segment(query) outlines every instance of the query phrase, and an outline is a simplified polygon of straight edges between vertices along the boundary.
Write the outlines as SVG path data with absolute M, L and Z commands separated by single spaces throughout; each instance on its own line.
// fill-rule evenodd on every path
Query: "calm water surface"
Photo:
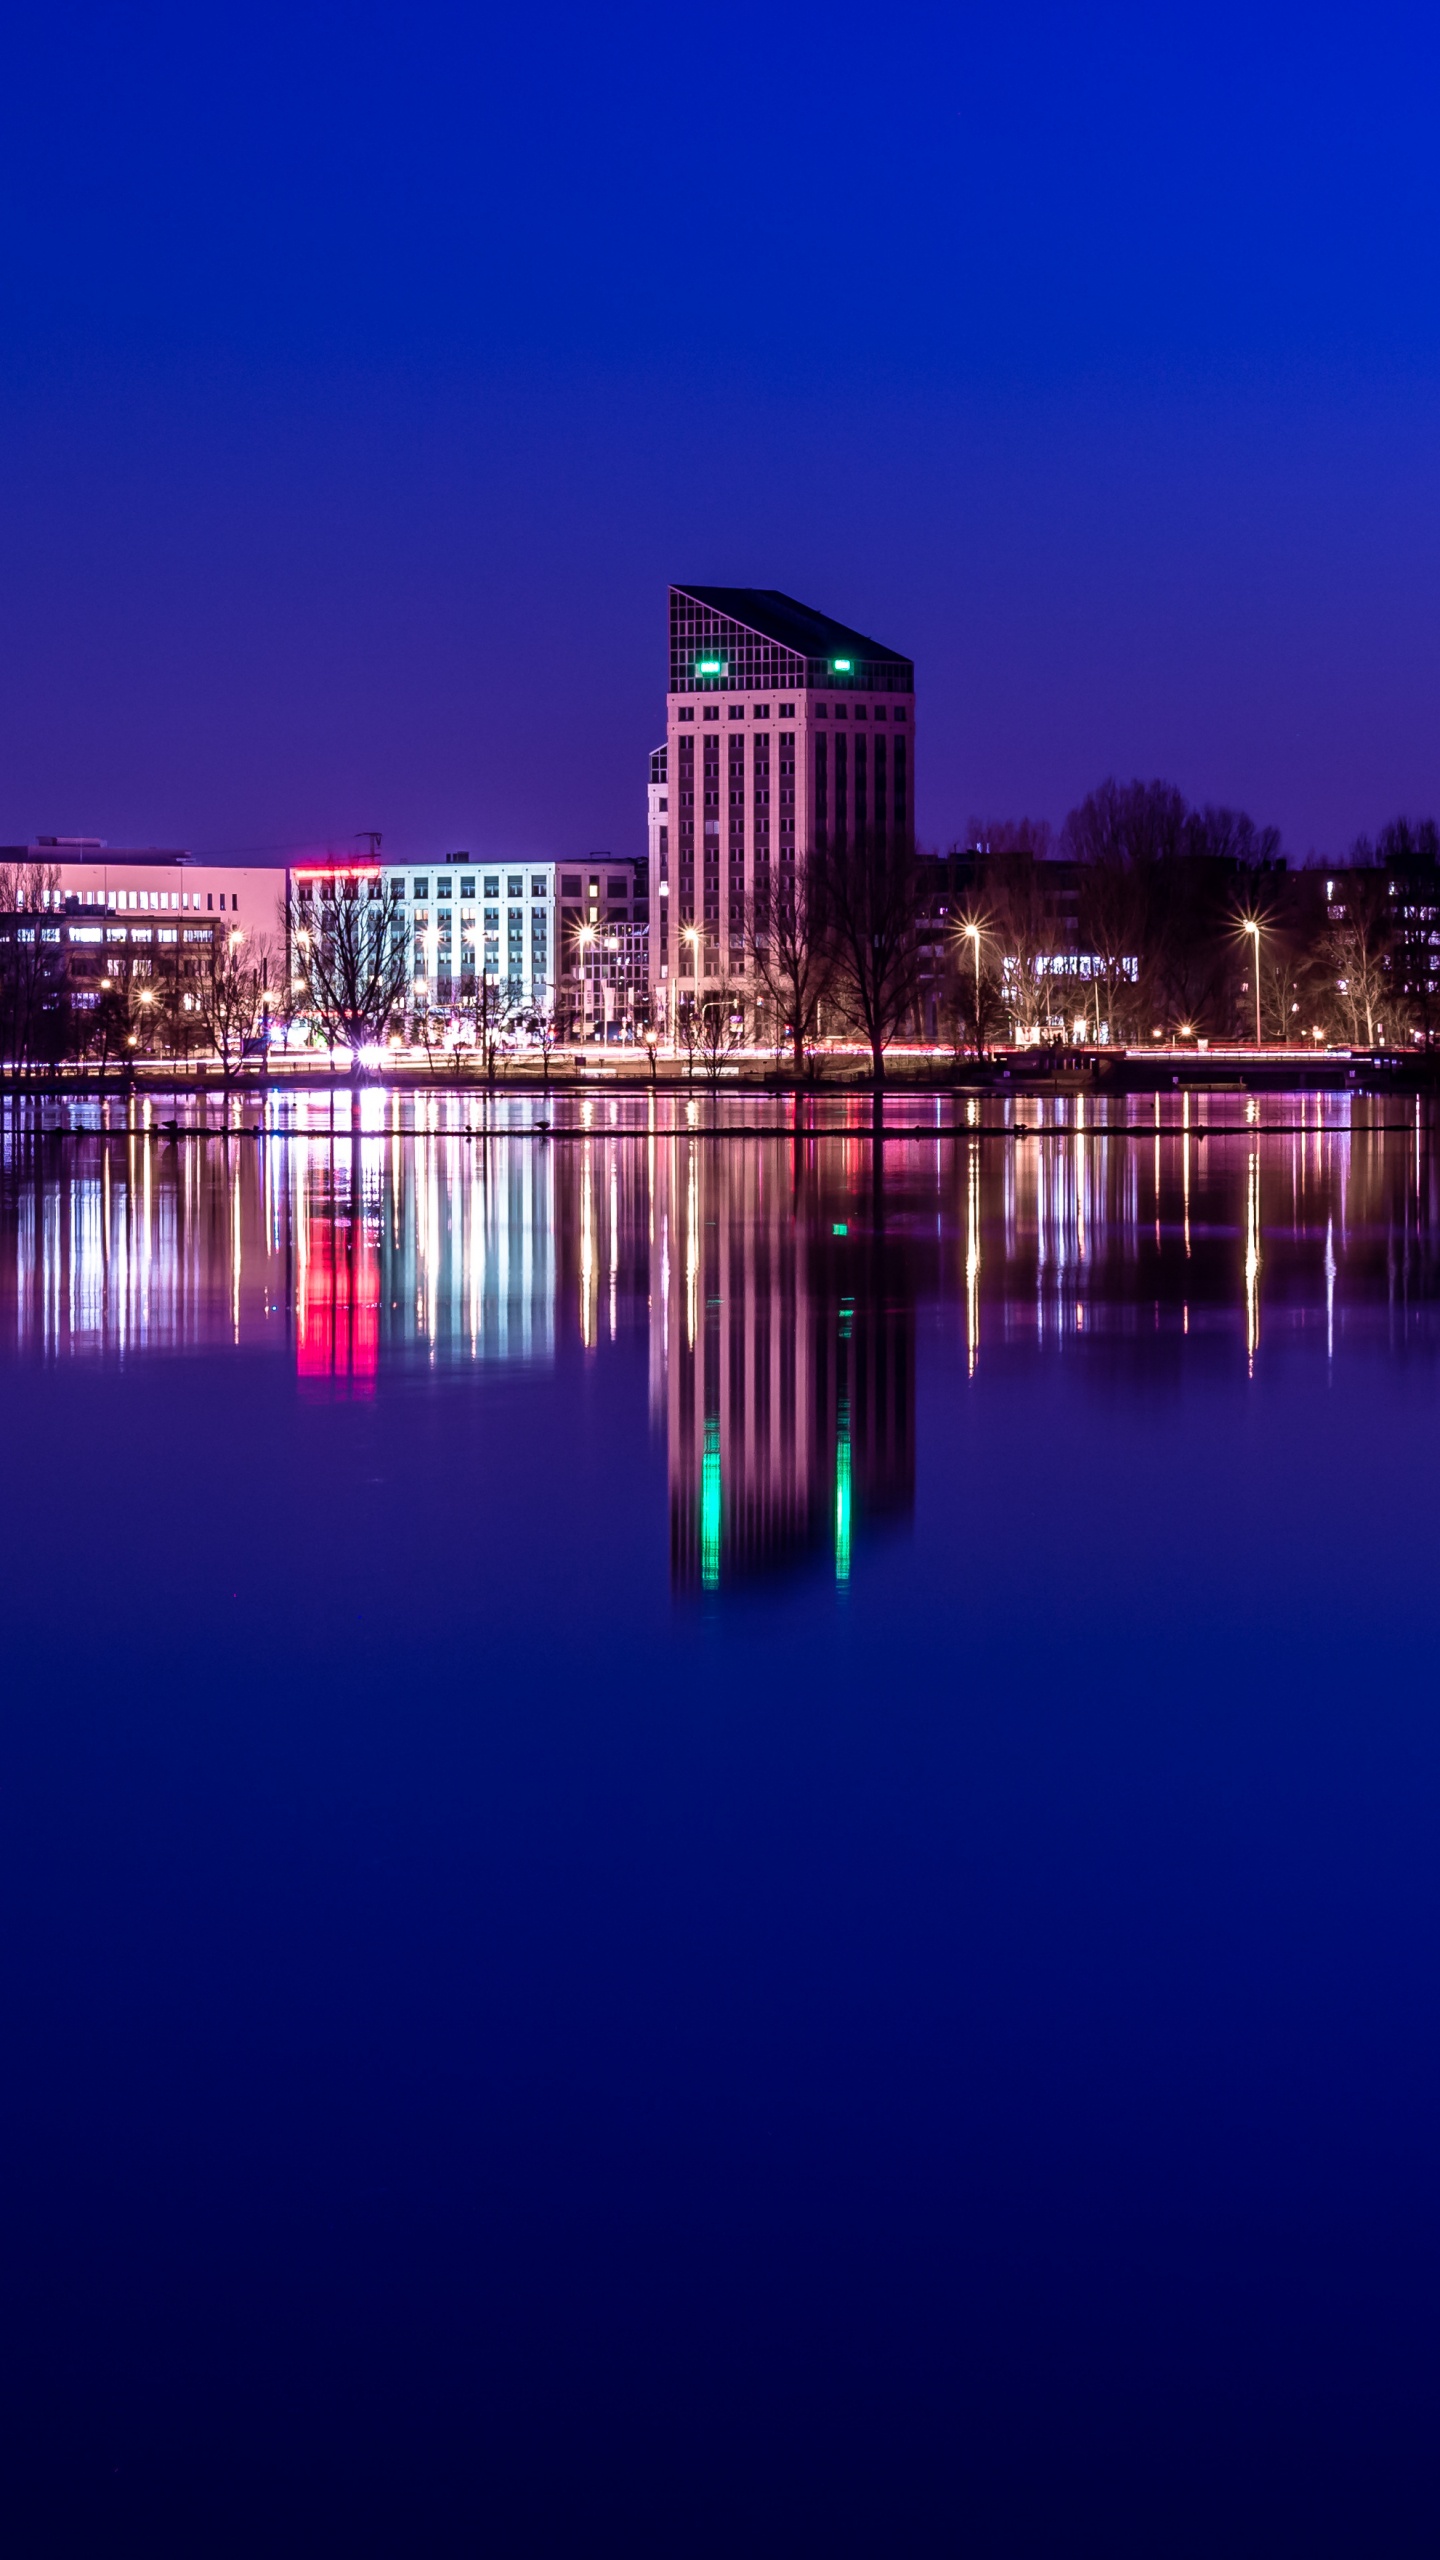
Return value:
M 1440 1134 L 1411 1103 L 1230 1096 L 1131 1104 L 899 1102 L 878 1188 L 868 1139 L 829 1101 L 797 1142 L 779 1104 L 608 1097 L 537 1103 L 368 1094 L 235 1109 L 167 1138 L 168 1104 L 29 1107 L 0 1130 L 0 1375 L 7 1652 L 0 1762 L 1 2543 L 23 2554 L 1192 2554 L 1433 2553 L 1440 2538 L 1440 1774 L 1436 1688 L 1440 1387 Z

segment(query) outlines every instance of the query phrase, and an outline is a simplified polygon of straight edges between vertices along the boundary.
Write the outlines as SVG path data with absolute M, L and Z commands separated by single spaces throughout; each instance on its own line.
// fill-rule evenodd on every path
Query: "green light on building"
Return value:
M 701 1483 L 701 1579 L 703 1588 L 712 1589 L 718 1586 L 720 1568 L 722 1495 L 718 1416 L 706 1418 Z
M 697 659 L 695 671 L 698 676 L 724 676 L 728 671 L 728 662 L 717 657 Z
M 846 656 L 832 661 L 833 672 L 840 674 L 847 674 L 853 671 L 853 661 Z

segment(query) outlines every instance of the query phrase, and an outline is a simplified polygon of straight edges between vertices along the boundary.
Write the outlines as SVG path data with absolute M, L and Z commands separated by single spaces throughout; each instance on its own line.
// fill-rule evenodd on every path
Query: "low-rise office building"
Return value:
M 474 1002 L 479 982 L 503 988 L 513 1004 L 550 1009 L 554 1002 L 557 948 L 555 866 L 549 863 L 480 861 L 467 853 L 421 863 L 317 861 L 291 866 L 290 895 L 296 910 L 340 896 L 381 903 L 406 953 L 407 1012 L 413 1016 L 449 1011 Z
M 153 985 L 157 998 L 172 1002 L 177 1017 L 196 1008 L 186 986 L 199 978 L 215 935 L 237 929 L 275 946 L 278 962 L 283 874 L 257 867 L 202 863 L 183 850 L 111 847 L 99 839 L 40 837 L 23 846 L 0 847 L 0 944 L 13 962 L 27 959 L 47 977 L 51 1000 L 62 998 L 79 1013 L 94 1009 L 103 991 L 120 984 Z
M 556 1012 L 561 1035 L 579 1040 L 624 1041 L 638 1037 L 650 1018 L 650 872 L 648 862 L 593 854 L 582 864 L 558 864 L 560 971 Z

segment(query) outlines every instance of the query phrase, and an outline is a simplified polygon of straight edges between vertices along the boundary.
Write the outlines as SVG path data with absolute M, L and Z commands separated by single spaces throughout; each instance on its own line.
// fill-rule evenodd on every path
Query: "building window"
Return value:
M 484 880 L 483 893 L 486 898 L 494 898 L 499 896 L 499 875 L 487 875 Z
M 453 896 L 453 884 L 451 878 L 440 878 L 437 882 L 437 897 L 444 899 Z
M 473 900 L 476 895 L 476 882 L 474 876 L 462 877 L 460 894 L 463 899 Z
M 416 878 L 413 893 L 416 900 L 428 900 L 429 893 L 428 878 Z

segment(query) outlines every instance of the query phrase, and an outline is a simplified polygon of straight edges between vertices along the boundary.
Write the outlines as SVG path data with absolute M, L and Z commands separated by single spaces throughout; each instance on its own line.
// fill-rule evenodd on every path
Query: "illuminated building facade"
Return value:
M 410 1010 L 419 1015 L 473 1003 L 481 979 L 519 1006 L 554 1007 L 557 963 L 556 866 L 548 863 L 480 862 L 462 852 L 435 862 L 411 864 L 319 860 L 291 867 L 289 891 L 298 909 L 339 895 L 384 903 L 392 932 L 406 947 Z
M 384 889 L 403 921 L 411 957 L 411 975 L 416 1011 L 473 998 L 478 978 L 503 988 L 512 1003 L 552 1008 L 558 971 L 554 864 L 486 861 L 459 854 L 442 862 L 383 866 Z
M 584 862 L 557 865 L 560 968 L 557 1014 L 563 1035 L 580 1040 L 632 1041 L 649 1020 L 650 950 L 649 867 L 645 861 L 613 860 L 606 854 L 593 854 Z
M 670 588 L 670 673 L 665 747 L 650 757 L 650 824 L 657 899 L 651 970 L 659 1012 L 672 1022 L 678 1006 L 727 986 L 742 992 L 747 978 L 745 921 L 753 895 L 780 887 L 813 845 L 855 835 L 910 836 L 914 827 L 914 669 L 909 659 L 777 591 L 703 587 Z
M 37 839 L 24 847 L 0 847 L 0 944 L 35 945 L 78 1010 L 95 1006 L 104 987 L 118 980 L 160 982 L 184 1003 L 184 980 L 197 976 L 215 935 L 237 930 L 278 942 L 284 875 L 272 869 L 198 862 L 184 851 L 112 848 L 97 839 Z

